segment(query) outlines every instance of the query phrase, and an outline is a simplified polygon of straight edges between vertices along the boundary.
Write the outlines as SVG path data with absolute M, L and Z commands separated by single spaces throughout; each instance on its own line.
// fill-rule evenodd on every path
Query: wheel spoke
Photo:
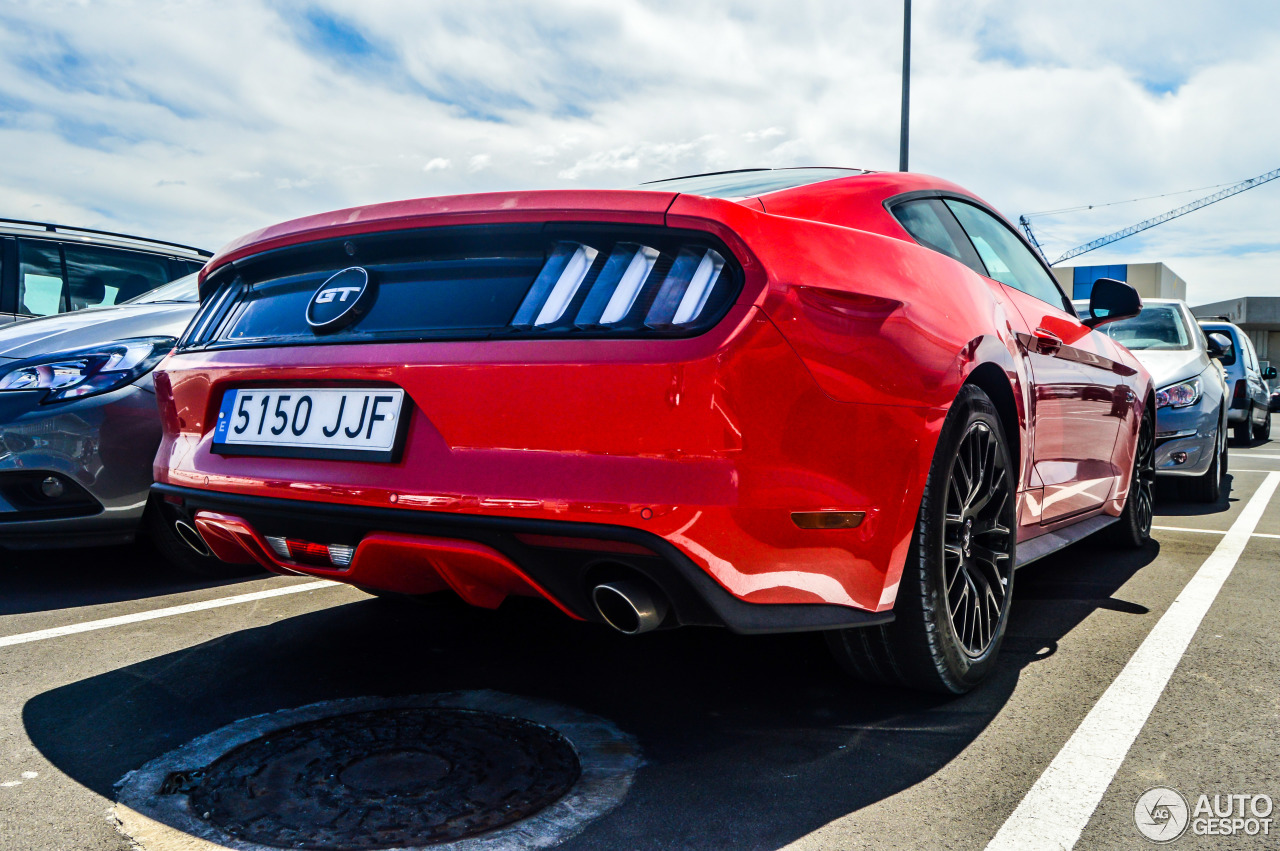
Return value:
M 956 450 L 947 489 L 947 502 L 942 524 L 942 557 L 946 604 L 955 636 L 966 653 L 976 658 L 986 652 L 996 638 L 1007 605 L 1015 537 L 1012 530 L 1016 520 L 1005 454 L 996 431 L 983 422 L 975 422 L 969 428 Z

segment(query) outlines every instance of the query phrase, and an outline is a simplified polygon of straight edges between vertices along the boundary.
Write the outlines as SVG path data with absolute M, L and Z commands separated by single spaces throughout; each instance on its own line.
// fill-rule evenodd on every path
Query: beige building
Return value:
M 1186 300 L 1186 282 L 1163 263 L 1147 263 L 1052 267 L 1055 276 L 1066 292 L 1070 293 L 1073 299 L 1088 299 L 1094 280 L 1105 277 L 1127 282 L 1136 289 L 1141 296 L 1148 298 L 1170 298 Z
M 1193 314 L 1200 319 L 1224 319 L 1237 325 L 1248 334 L 1263 366 L 1276 365 L 1280 358 L 1280 297 L 1270 296 L 1250 296 L 1205 305 L 1192 308 Z

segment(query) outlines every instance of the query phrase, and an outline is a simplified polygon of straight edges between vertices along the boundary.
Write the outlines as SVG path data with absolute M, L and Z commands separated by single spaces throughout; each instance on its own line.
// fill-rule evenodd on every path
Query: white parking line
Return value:
M 1232 457 L 1257 458 L 1280 459 L 1280 453 L 1248 452 L 1238 450 L 1230 455 Z
M 206 610 L 315 590 L 341 584 L 325 580 L 311 582 L 171 607 L 150 610 L 119 616 L 14 635 L 0 637 L 0 647 L 22 644 L 150 620 Z
M 1119 674 L 987 846 L 988 851 L 1000 849 L 1070 849 L 1075 845 L 1165 688 L 1186 649 L 1247 544 L 1280 480 L 1280 471 L 1268 475 L 1219 544 L 1166 611 Z
M 1228 530 L 1209 529 L 1188 527 L 1166 526 L 1154 526 L 1153 524 L 1152 529 L 1162 531 L 1203 533 L 1223 535 L 1227 534 Z M 1249 536 L 1260 538 L 1280 539 L 1280 534 L 1262 533 L 1254 532 Z

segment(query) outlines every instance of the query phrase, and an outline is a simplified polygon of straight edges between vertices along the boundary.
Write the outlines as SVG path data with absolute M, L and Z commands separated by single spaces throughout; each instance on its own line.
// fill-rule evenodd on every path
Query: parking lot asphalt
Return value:
M 1157 643 L 1187 601 L 1172 606 L 1192 580 L 1230 556 L 1229 570 L 1148 713 L 1123 703 L 1136 735 L 1080 824 L 1077 848 L 1146 848 L 1134 822 L 1135 803 L 1147 788 L 1165 786 L 1179 791 L 1193 808 L 1200 795 L 1265 794 L 1280 801 L 1280 494 L 1267 498 L 1268 473 L 1280 473 L 1280 441 L 1231 449 L 1229 493 L 1214 507 L 1180 502 L 1168 487 L 1158 501 L 1155 540 L 1139 552 L 1109 550 L 1089 540 L 1017 572 L 1010 628 L 994 678 L 964 697 L 947 699 L 869 687 L 846 679 L 829 660 L 818 635 L 734 636 L 722 630 L 688 629 L 630 638 L 570 621 L 545 604 L 510 600 L 497 612 L 379 600 L 347 587 L 284 577 L 193 584 L 175 578 L 141 548 L 7 555 L 0 571 L 0 849 L 117 851 L 131 847 L 109 819 L 117 782 L 143 764 L 217 728 L 258 714 L 341 698 L 490 690 L 556 702 L 605 718 L 637 740 L 645 762 L 622 804 L 561 845 L 566 849 L 984 848 L 1005 827 L 1015 831 L 1028 807 L 1064 787 L 1052 771 L 1114 699 L 1112 686 L 1143 679 L 1126 666 Z M 1277 836 L 1196 836 L 1189 829 L 1174 848 L 1278 847 Z

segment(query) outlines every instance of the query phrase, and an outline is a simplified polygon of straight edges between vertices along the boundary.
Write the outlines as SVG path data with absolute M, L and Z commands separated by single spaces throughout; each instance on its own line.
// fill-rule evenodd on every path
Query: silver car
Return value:
M 1221 340 L 1209 340 L 1184 302 L 1170 299 L 1144 299 L 1140 315 L 1106 325 L 1099 329 L 1130 349 L 1152 376 L 1157 389 L 1156 475 L 1180 479 L 1185 494 L 1194 500 L 1217 503 L 1221 495 L 1221 484 L 1227 469 L 1228 392 L 1220 359 L 1226 350 Z
M 199 306 L 195 275 L 188 275 L 123 304 L 19 321 L 0 328 L 0 548 L 31 549 L 121 544 L 133 541 L 145 520 L 155 546 L 179 567 L 205 576 L 222 572 L 222 563 L 187 546 L 161 506 L 149 504 L 153 460 L 162 434 L 152 381 L 152 370 L 173 347 Z

